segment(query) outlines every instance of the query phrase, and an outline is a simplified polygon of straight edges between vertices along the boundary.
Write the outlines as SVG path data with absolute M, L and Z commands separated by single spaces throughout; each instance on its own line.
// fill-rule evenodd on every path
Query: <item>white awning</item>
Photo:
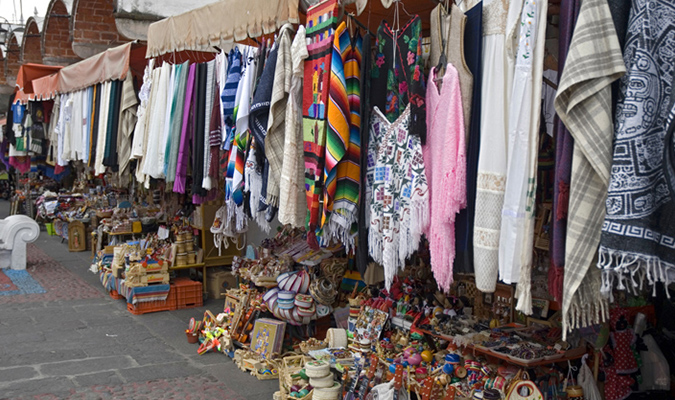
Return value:
M 222 0 L 186 13 L 166 18 L 149 25 L 146 58 L 157 57 L 167 53 L 176 52 L 187 50 L 191 51 L 212 52 L 214 46 L 223 47 L 227 44 L 272 33 L 288 22 L 293 23 L 299 23 L 298 0 Z

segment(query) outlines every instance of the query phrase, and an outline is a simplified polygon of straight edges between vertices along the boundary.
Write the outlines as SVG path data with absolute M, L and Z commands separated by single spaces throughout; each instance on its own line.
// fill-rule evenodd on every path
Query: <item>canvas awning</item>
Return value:
M 212 52 L 214 46 L 223 47 L 227 44 L 272 33 L 288 22 L 293 23 L 299 23 L 298 0 L 222 0 L 182 14 L 166 18 L 150 25 L 148 31 L 148 41 L 146 58 L 158 57 L 169 52 L 191 51 Z
M 38 64 L 28 63 L 21 65 L 16 79 L 16 91 L 15 102 L 25 103 L 29 101 L 41 99 L 43 92 L 40 91 L 44 89 L 40 84 L 36 85 L 35 82 L 43 77 L 57 74 L 62 67 L 58 66 L 53 66 Z
M 126 78 L 127 74 L 130 70 L 136 74 L 142 74 L 144 67 L 147 63 L 144 56 L 146 50 L 144 45 L 135 42 L 132 42 L 113 48 L 76 63 L 63 68 L 58 75 L 58 80 L 57 91 L 60 93 L 67 93 L 83 89 L 96 84 L 112 80 L 121 80 Z
M 39 101 L 52 99 L 57 95 L 58 91 L 58 87 L 59 73 L 58 72 L 33 80 L 33 88 L 35 95 L 34 100 L 39 100 Z

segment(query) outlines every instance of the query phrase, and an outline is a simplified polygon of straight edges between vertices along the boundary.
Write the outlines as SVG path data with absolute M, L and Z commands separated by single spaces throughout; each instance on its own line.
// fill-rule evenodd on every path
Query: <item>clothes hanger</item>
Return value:
M 446 39 L 444 34 L 443 36 L 443 19 L 440 13 L 438 13 L 440 33 L 441 33 L 441 51 L 438 63 L 434 69 L 435 76 L 433 79 L 439 89 L 441 88 L 443 77 L 445 74 L 447 65 L 446 48 Z

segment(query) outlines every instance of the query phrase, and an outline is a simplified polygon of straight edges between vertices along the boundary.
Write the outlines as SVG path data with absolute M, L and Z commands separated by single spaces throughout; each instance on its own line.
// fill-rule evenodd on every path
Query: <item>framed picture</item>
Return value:
M 364 306 L 355 324 L 354 331 L 354 337 L 355 341 L 368 340 L 374 342 L 378 340 L 383 329 L 387 321 L 389 314 L 380 310 L 375 309 L 368 306 Z
M 545 319 L 548 317 L 549 306 L 550 302 L 548 300 L 538 299 L 533 299 L 532 302 L 533 316 L 538 317 Z
M 488 305 L 492 305 L 494 301 L 494 294 L 492 293 L 484 293 L 483 296 L 483 302 Z
M 285 331 L 286 323 L 275 319 L 266 318 L 256 319 L 251 336 L 251 340 L 250 349 L 264 358 L 272 358 L 272 354 L 278 354 L 281 352 Z

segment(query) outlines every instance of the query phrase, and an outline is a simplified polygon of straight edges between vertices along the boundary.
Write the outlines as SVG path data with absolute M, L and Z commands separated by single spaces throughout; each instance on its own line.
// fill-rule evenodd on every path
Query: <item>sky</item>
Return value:
M 19 23 L 21 12 L 21 3 L 23 7 L 23 20 L 24 24 L 29 17 L 34 15 L 35 8 L 37 8 L 39 18 L 44 16 L 50 1 L 48 0 L 0 0 L 0 16 L 14 23 Z

